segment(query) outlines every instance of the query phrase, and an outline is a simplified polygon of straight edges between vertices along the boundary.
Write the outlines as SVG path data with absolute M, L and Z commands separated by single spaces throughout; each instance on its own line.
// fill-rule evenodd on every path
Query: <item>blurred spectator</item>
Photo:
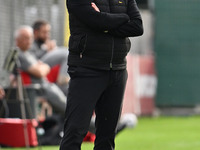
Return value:
M 42 96 L 50 103 L 54 110 L 62 114 L 65 112 L 66 98 L 62 91 L 54 84 L 49 83 L 45 78 L 48 73 L 49 73 L 50 69 L 49 65 L 46 64 L 41 61 L 38 61 L 29 51 L 33 41 L 33 31 L 31 27 L 27 26 L 22 26 L 16 31 L 15 36 L 16 45 L 19 49 L 18 55 L 21 65 L 21 70 L 26 73 L 30 76 L 31 83 L 37 83 L 41 84 L 42 90 Z
M 4 90 L 0 85 L 0 101 L 5 95 L 5 94 Z
M 37 20 L 33 25 L 34 35 L 34 41 L 30 51 L 34 54 L 37 59 L 39 59 L 50 66 L 51 67 L 58 65 L 60 66 L 60 70 L 58 78 L 58 83 L 61 84 L 62 84 L 69 81 L 69 78 L 67 72 L 67 67 L 68 69 L 67 62 L 68 52 L 67 50 L 59 49 L 61 48 L 57 47 L 56 42 L 55 40 L 51 40 L 50 31 L 51 33 L 51 27 L 49 23 L 45 21 L 41 20 Z

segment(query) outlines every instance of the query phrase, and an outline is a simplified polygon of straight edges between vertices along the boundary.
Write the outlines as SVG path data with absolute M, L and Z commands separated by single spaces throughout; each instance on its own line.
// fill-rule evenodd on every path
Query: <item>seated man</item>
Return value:
M 34 40 L 33 44 L 30 50 L 31 53 L 38 59 L 49 65 L 51 68 L 58 65 L 60 66 L 60 70 L 58 78 L 58 83 L 63 83 L 68 82 L 69 78 L 67 72 L 67 65 L 68 51 L 57 47 L 56 44 L 55 40 L 51 40 L 50 37 L 51 28 L 50 24 L 45 21 L 41 20 L 37 21 L 33 24 Z
M 38 61 L 29 51 L 33 41 L 33 31 L 31 27 L 27 26 L 22 26 L 16 31 L 15 36 L 16 45 L 19 49 L 18 55 L 20 63 L 21 63 L 21 70 L 29 74 L 31 79 L 31 83 L 37 83 L 41 84 L 43 93 L 42 94 L 47 101 L 52 105 L 53 109 L 57 111 L 62 114 L 65 112 L 66 98 L 62 91 L 54 84 L 49 83 L 45 78 L 48 73 L 49 73 L 50 69 L 49 65 L 46 64 L 41 61 Z

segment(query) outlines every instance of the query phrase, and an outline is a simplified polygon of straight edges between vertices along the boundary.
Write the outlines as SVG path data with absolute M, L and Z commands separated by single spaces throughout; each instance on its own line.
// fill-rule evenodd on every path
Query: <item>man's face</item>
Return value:
M 45 41 L 46 43 L 46 39 L 47 41 L 50 37 L 51 26 L 48 24 L 44 25 L 42 25 L 39 30 L 35 30 L 34 32 L 35 40 L 38 40 L 44 43 Z
M 32 33 L 31 33 L 26 30 L 22 30 L 19 37 L 16 39 L 16 43 L 19 48 L 24 51 L 29 50 L 31 46 L 33 41 L 33 37 Z

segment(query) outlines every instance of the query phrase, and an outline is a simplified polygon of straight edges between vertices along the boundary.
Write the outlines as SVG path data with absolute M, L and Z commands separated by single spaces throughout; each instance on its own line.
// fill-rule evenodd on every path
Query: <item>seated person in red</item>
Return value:
M 41 85 L 42 89 L 42 95 L 52 106 L 54 110 L 60 112 L 58 113 L 64 114 L 65 110 L 66 101 L 66 97 L 63 93 L 55 84 L 51 83 L 50 84 L 46 78 L 47 75 L 50 71 L 50 66 L 46 64 L 41 61 L 38 61 L 29 51 L 31 44 L 32 46 L 33 38 L 33 31 L 31 27 L 27 26 L 22 26 L 16 31 L 15 36 L 16 45 L 19 49 L 18 56 L 21 64 L 21 68 L 20 69 L 25 72 L 30 76 L 31 83 L 38 83 Z

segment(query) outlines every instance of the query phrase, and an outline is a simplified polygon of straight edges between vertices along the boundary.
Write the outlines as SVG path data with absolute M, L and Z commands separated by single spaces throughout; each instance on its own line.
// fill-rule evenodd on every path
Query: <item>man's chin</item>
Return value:
M 37 39 L 36 41 L 42 44 L 44 44 L 46 40 L 47 39 L 45 39 L 39 38 L 41 39 Z

